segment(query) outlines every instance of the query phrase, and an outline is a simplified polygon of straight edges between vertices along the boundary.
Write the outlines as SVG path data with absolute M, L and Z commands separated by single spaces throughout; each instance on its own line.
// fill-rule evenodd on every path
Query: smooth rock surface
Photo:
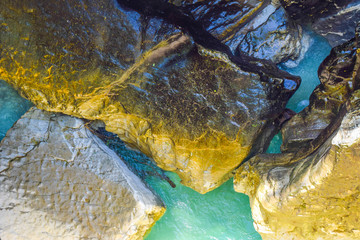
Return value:
M 18 1 L 0 1 L 0 48 L 0 77 L 12 85 L 39 108 L 92 120 L 100 120 L 104 122 L 108 131 L 118 134 L 121 139 L 150 156 L 161 168 L 178 173 L 184 184 L 202 193 L 212 190 L 230 178 L 234 169 L 252 152 L 256 153 L 264 149 L 281 122 L 273 121 L 281 115 L 289 98 L 298 87 L 299 79 L 277 68 L 272 62 L 245 56 L 237 57 L 202 28 L 196 29 L 196 24 L 187 24 L 190 36 L 182 33 L 174 26 L 161 19 L 167 17 L 152 2 L 140 8 L 152 16 L 145 16 L 121 6 L 110 0 L 98 2 L 86 0 L 81 2 L 73 0 L 51 1 Z M 192 19 L 170 4 L 165 8 L 187 23 Z M 124 1 L 129 7 L 142 1 Z M 199 42 L 216 49 L 204 48 Z M 199 36 L 198 31 L 208 33 Z
M 142 239 L 147 230 L 161 217 L 165 210 L 161 201 L 147 188 L 143 182 L 130 171 L 116 154 L 112 151 L 99 139 L 88 130 L 84 121 L 76 118 L 57 113 L 51 113 L 32 108 L 10 129 L 0 145 L 0 235 L 3 240 L 20 239 Z
M 234 182 L 235 190 L 249 195 L 255 227 L 264 240 L 288 240 L 315 240 L 319 239 L 326 240 L 340 239 L 351 240 L 360 238 L 360 233 L 358 229 L 360 216 L 360 95 L 360 91 L 356 91 L 348 105 L 348 112 L 342 120 L 340 128 L 314 152 L 294 161 L 296 153 L 270 154 L 259 155 L 251 159 L 240 168 L 235 177 Z

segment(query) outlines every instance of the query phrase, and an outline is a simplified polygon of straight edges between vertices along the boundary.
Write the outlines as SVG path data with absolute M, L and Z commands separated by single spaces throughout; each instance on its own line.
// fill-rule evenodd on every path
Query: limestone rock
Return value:
M 63 0 L 59 1 L 37 0 L 23 1 L 17 0 L 0 2 L 0 77 L 19 90 L 22 95 L 33 102 L 39 108 L 92 120 L 100 120 L 104 122 L 108 131 L 118 134 L 121 139 L 153 158 L 157 165 L 166 170 L 177 172 L 185 185 L 203 193 L 215 188 L 232 176 L 232 172 L 249 154 L 265 147 L 278 123 L 271 129 L 267 127 L 282 113 L 288 99 L 298 87 L 299 79 L 278 69 L 273 63 L 246 56 L 235 56 L 220 42 L 200 26 L 197 22 L 172 5 L 150 5 L 160 1 L 120 1 L 125 7 L 110 0 L 100 1 L 89 1 Z M 190 36 L 179 31 L 173 24 L 184 29 Z M 139 13 L 128 9 L 137 6 Z
M 314 21 L 320 18 L 325 17 L 333 13 L 335 13 L 348 4 L 355 0 L 280 0 L 282 5 L 288 13 L 290 17 L 295 20 L 309 23 Z
M 348 41 L 355 36 L 354 34 L 354 30 L 360 18 L 360 0 L 353 0 L 347 7 L 329 16 L 316 20 L 312 25 L 313 29 L 318 33 L 325 37 L 333 47 L 339 45 Z
M 55 114 L 32 108 L 10 129 L 0 145 L 0 237 L 5 240 L 18 239 L 142 239 L 147 230 L 161 217 L 165 210 L 161 201 L 147 188 L 143 182 L 130 171 L 116 154 L 112 151 L 99 139 L 88 130 L 84 121 L 79 119 L 61 114 Z
M 277 154 L 259 154 L 249 160 L 238 169 L 234 178 L 234 190 L 249 194 L 255 226 L 264 239 L 294 239 L 299 240 L 324 239 L 358 239 L 360 235 L 359 227 L 360 197 L 359 171 L 360 155 L 360 65 L 359 37 L 333 49 L 333 50 L 320 66 L 319 73 L 322 83 L 312 94 L 309 107 L 305 109 L 286 123 L 282 129 L 285 153 Z
M 262 1 L 255 0 L 251 1 L 236 1 L 238 0 L 223 1 L 209 0 L 211 1 L 188 0 L 175 1 L 169 1 L 180 7 L 193 16 L 198 21 L 214 36 L 230 47 L 233 52 L 241 52 L 263 59 L 269 59 L 277 63 L 279 63 L 290 59 L 295 60 L 300 56 L 302 33 L 302 28 L 292 20 L 285 16 L 283 8 L 279 7 L 279 4 L 268 0 Z
M 251 159 L 240 168 L 235 176 L 234 183 L 235 190 L 249 195 L 255 227 L 265 240 L 290 239 L 295 240 L 312 240 L 321 239 L 325 240 L 340 239 L 360 239 L 360 233 L 358 229 L 360 214 L 360 97 L 359 89 L 353 96 L 348 112 L 342 120 L 340 128 L 325 142 L 315 151 L 297 159 L 296 153 L 270 154 L 259 155 Z
M 263 23 L 253 26 L 248 30 L 238 46 L 238 50 L 259 58 L 269 59 L 277 63 L 285 62 L 288 60 L 297 60 L 300 56 L 301 51 L 304 46 L 302 46 L 302 39 L 303 35 L 301 26 L 296 23 L 287 17 L 283 8 L 279 8 L 267 17 Z
M 358 80 L 360 76 L 359 72 L 359 64 L 360 58 L 359 47 L 359 43 L 354 37 L 352 40 L 337 47 L 333 48 L 330 54 L 322 63 L 319 68 L 318 73 L 321 84 L 316 88 L 310 97 L 310 105 L 286 123 L 284 125 L 282 129 L 283 142 L 282 151 L 296 151 L 299 147 L 303 147 L 311 141 L 317 138 L 322 131 L 333 121 L 337 118 L 342 105 L 347 101 L 353 90 L 359 88 L 360 80 Z

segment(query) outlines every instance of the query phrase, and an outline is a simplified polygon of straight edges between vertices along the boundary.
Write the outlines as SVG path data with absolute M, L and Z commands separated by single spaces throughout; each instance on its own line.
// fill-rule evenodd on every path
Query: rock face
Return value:
M 283 8 L 278 8 L 265 19 L 267 21 L 254 23 L 251 27 L 246 27 L 247 31 L 238 46 L 238 51 L 246 52 L 247 53 L 258 58 L 269 59 L 277 63 L 285 62 L 288 60 L 296 60 L 299 58 L 301 50 L 304 47 L 301 40 L 303 36 L 302 29 L 299 25 L 287 17 Z
M 314 91 L 310 97 L 310 105 L 286 123 L 284 125 L 282 129 L 283 142 L 282 149 L 283 152 L 295 151 L 300 147 L 304 146 L 319 136 L 321 132 L 331 124 L 338 117 L 342 105 L 347 101 L 353 90 L 359 88 L 359 80 L 360 76 L 358 72 L 359 70 L 359 51 L 358 53 L 359 44 L 355 38 L 350 41 L 332 49 L 331 53 L 322 63 L 319 68 L 318 73 L 321 84 Z
M 302 46 L 301 40 L 302 36 L 302 28 L 292 20 L 285 16 L 283 8 L 280 7 L 278 3 L 272 2 L 268 0 L 262 1 L 255 0 L 253 1 L 239 1 L 235 0 L 223 1 L 211 0 L 207 1 L 191 0 L 186 0 L 176 1 L 171 2 L 193 16 L 196 21 L 200 22 L 205 29 L 223 43 L 230 47 L 231 51 L 239 53 L 239 51 L 258 58 L 265 59 L 269 59 L 277 63 L 283 62 L 290 59 L 295 60 L 299 57 Z
M 289 14 L 289 16 L 295 20 L 300 21 L 311 22 L 322 17 L 324 17 L 336 12 L 354 0 L 280 0 L 282 5 Z
M 250 196 L 252 212 L 256 229 L 262 236 L 264 240 L 271 239 L 293 239 L 302 240 L 322 239 L 326 240 L 339 239 L 360 239 L 360 234 L 358 230 L 360 213 L 360 201 L 359 196 L 360 190 L 360 91 L 356 91 L 352 100 L 351 108 L 342 121 L 340 129 L 319 148 L 314 152 L 298 161 L 292 162 L 294 154 L 260 155 L 253 158 L 242 167 L 235 176 L 234 185 L 236 191 L 245 193 Z
M 354 37 L 354 30 L 360 18 L 360 0 L 353 0 L 347 7 L 329 16 L 316 20 L 312 25 L 313 29 L 318 33 L 325 37 L 333 47 L 339 45 L 348 41 Z
M 282 147 L 284 152 L 280 154 L 261 154 L 252 158 L 238 169 L 234 179 L 234 186 L 236 191 L 249 194 L 255 226 L 264 239 L 295 239 L 299 240 L 320 239 L 356 239 L 360 238 L 359 226 L 360 192 L 359 180 L 360 176 L 359 166 L 360 158 L 360 93 L 360 62 L 359 37 L 334 49 L 319 68 L 319 75 L 322 83 L 314 92 L 310 99 L 310 105 L 299 114 L 287 122 L 282 130 L 284 143 Z
M 157 1 L 120 1 L 121 7 L 111 0 L 101 1 L 77 1 L 73 0 L 53 1 L 18 1 L 1 1 L 0 20 L 0 77 L 10 83 L 39 108 L 92 120 L 100 120 L 104 122 L 108 131 L 118 134 L 121 139 L 150 156 L 163 169 L 177 172 L 186 185 L 204 194 L 231 177 L 232 172 L 251 151 L 255 153 L 266 147 L 274 129 L 279 125 L 276 121 L 272 128 L 268 127 L 283 111 L 288 99 L 298 87 L 299 79 L 280 70 L 271 62 L 244 55 L 234 56 L 228 47 L 210 34 L 203 27 L 172 4 L 156 5 Z M 181 32 L 175 26 L 182 28 L 187 35 Z M 139 12 L 130 11 L 129 8 L 136 8 Z
M 128 169 L 115 153 L 110 150 L 106 145 L 88 130 L 84 121 L 76 118 L 60 114 L 55 114 L 32 108 L 10 130 L 0 144 L 0 235 L 2 239 L 131 239 L 142 239 L 147 230 L 161 217 L 165 210 L 160 200 L 145 186 L 143 182 Z
M 326 38 L 332 47 L 335 47 L 348 41 L 354 37 L 354 30 L 360 18 L 360 0 L 285 0 L 281 0 L 280 2 L 292 19 L 303 24 L 310 24 L 315 31 Z

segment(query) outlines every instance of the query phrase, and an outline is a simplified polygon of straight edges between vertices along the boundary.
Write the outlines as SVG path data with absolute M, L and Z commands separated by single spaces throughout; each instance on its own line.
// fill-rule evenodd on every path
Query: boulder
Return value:
M 302 27 L 291 19 L 288 18 L 283 8 L 279 7 L 275 11 L 265 18 L 263 23 L 254 24 L 246 27 L 247 31 L 241 39 L 241 41 L 238 45 L 237 50 L 259 58 L 271 60 L 276 63 L 283 63 L 289 60 L 295 61 L 298 60 L 301 55 L 301 51 L 306 51 L 307 45 L 303 43 L 303 32 Z
M 234 178 L 234 187 L 236 191 L 245 193 L 249 195 L 255 227 L 265 240 L 270 239 L 295 239 L 299 240 L 324 239 L 358 239 L 360 235 L 359 227 L 360 187 L 359 181 L 360 175 L 359 167 L 360 157 L 360 63 L 359 38 L 358 37 L 338 47 L 334 48 L 319 68 L 319 74 L 322 84 L 317 87 L 311 97 L 309 106 L 286 123 L 282 129 L 283 137 L 283 153 L 277 154 L 259 154 L 249 160 L 238 169 Z
M 212 190 L 231 177 L 234 169 L 251 153 L 262 152 L 282 122 L 276 120 L 283 112 L 287 101 L 298 87 L 300 79 L 278 69 L 272 62 L 244 55 L 234 56 L 229 48 L 209 33 L 199 23 L 172 4 L 161 1 L 137 1 L 119 0 L 120 5 L 111 0 L 100 1 L 81 1 L 69 0 L 53 1 L 37 0 L 25 1 L 5 1 L 0 10 L 0 47 L 0 77 L 12 85 L 25 97 L 33 102 L 38 108 L 92 120 L 100 120 L 104 122 L 108 131 L 118 134 L 121 139 L 151 157 L 161 168 L 178 173 L 184 184 L 202 193 Z
M 335 46 L 339 45 L 348 41 L 355 36 L 354 34 L 354 30 L 360 18 L 360 0 L 354 0 L 346 7 L 335 13 L 323 18 L 317 19 L 312 25 L 313 29 L 319 34 L 323 36 L 327 39 L 331 46 Z
M 295 60 L 299 58 L 301 49 L 303 48 L 301 40 L 302 38 L 302 27 L 286 16 L 284 11 L 276 1 L 273 2 L 268 0 L 262 1 L 255 0 L 253 1 L 236 1 L 238 0 L 223 1 L 209 0 L 211 1 L 189 0 L 175 0 L 170 2 L 180 7 L 189 14 L 193 16 L 195 20 L 201 23 L 205 29 L 223 43 L 230 47 L 232 51 L 240 55 L 239 50 L 243 54 L 247 54 L 258 58 L 271 60 L 277 63 L 283 62 L 290 59 Z
M 280 0 L 281 4 L 288 13 L 291 18 L 297 21 L 305 23 L 310 23 L 320 18 L 325 17 L 332 14 L 337 12 L 351 2 L 357 0 Z
M 283 138 L 283 144 L 281 148 L 283 152 L 296 151 L 298 148 L 306 145 L 313 140 L 338 117 L 341 107 L 347 100 L 353 91 L 359 87 L 359 70 L 357 61 L 359 61 L 359 52 L 358 54 L 359 43 L 354 37 L 352 40 L 332 49 L 329 56 L 322 62 L 318 70 L 318 75 L 321 83 L 314 91 L 310 97 L 310 104 L 302 111 L 286 123 L 281 130 Z
M 86 124 L 83 120 L 58 113 L 50 113 L 32 107 L 10 130 L 0 144 L 0 235 L 2 239 L 127 239 L 142 239 L 144 235 L 163 214 L 165 210 L 163 203 L 150 191 L 140 179 L 131 172 L 117 155 L 112 151 L 99 139 L 88 130 Z
M 358 90 L 354 95 L 349 106 L 349 111 L 342 120 L 340 128 L 332 135 L 316 150 L 299 158 L 296 153 L 266 154 L 258 155 L 251 159 L 240 168 L 234 178 L 234 186 L 235 190 L 249 195 L 255 227 L 264 240 L 290 239 L 305 240 L 360 239 L 360 234 L 358 230 L 360 214 L 360 115 L 360 91 Z

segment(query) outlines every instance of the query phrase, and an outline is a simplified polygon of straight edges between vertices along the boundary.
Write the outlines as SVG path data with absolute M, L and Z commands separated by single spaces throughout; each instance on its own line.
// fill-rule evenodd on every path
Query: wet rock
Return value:
M 203 1 L 195 0 L 185 0 L 181 1 L 169 1 L 180 7 L 193 16 L 195 20 L 202 24 L 203 27 L 220 40 L 226 42 L 234 38 L 238 32 L 260 12 L 270 4 L 270 1 L 261 1 L 257 0 L 247 1 L 240 1 L 232 0 L 228 1 L 218 0 Z
M 337 12 L 348 4 L 355 0 L 280 0 L 280 2 L 291 18 L 297 21 L 310 23 L 320 18 L 325 17 L 332 14 Z
M 3 239 L 77 239 L 140 239 L 162 215 L 165 209 L 162 203 L 145 185 L 140 179 L 131 172 L 117 155 L 112 151 L 98 138 L 88 130 L 84 121 L 79 119 L 61 114 L 55 114 L 32 108 L 10 129 L 0 145 L 0 234 Z
M 312 25 L 313 29 L 318 33 L 325 37 L 333 47 L 339 45 L 348 41 L 355 36 L 354 34 L 354 30 L 360 18 L 360 0 L 355 0 L 350 3 L 347 7 L 329 16 L 316 20 Z
M 351 95 L 352 91 L 359 87 L 359 79 L 356 77 L 358 69 L 356 62 L 359 61 L 358 51 L 359 45 L 355 38 L 350 41 L 332 49 L 331 53 L 322 63 L 319 68 L 318 73 L 321 83 L 314 91 L 310 97 L 310 105 L 286 123 L 282 129 L 283 140 L 282 151 L 294 151 L 300 147 L 306 145 L 313 140 L 317 138 L 322 131 L 335 119 L 337 118 L 341 107 Z
M 273 63 L 247 56 L 234 56 L 225 45 L 220 42 L 180 10 L 173 8 L 174 4 L 156 6 L 154 1 L 138 6 L 142 1 L 119 1 L 125 4 L 120 6 L 112 1 L 35 1 L 2 1 L 0 10 L 1 28 L 0 76 L 16 88 L 39 108 L 92 120 L 100 120 L 104 122 L 108 131 L 118 134 L 121 139 L 150 156 L 163 169 L 177 172 L 185 184 L 202 193 L 215 188 L 232 176 L 232 170 L 238 166 L 262 136 L 268 136 L 262 143 L 267 144 L 278 125 L 274 124 L 270 130 L 266 128 L 282 113 L 288 99 L 298 87 L 300 79 L 278 69 Z M 139 7 L 139 13 L 129 10 L 133 7 Z M 183 33 L 176 27 L 180 28 L 190 36 Z M 264 144 L 257 149 L 265 149 Z
M 190 14 L 210 33 L 222 42 L 229 46 L 231 50 L 239 55 L 245 53 L 252 56 L 263 59 L 269 59 L 277 63 L 291 59 L 296 60 L 299 56 L 302 47 L 301 43 L 302 33 L 301 27 L 285 16 L 284 11 L 277 3 L 269 1 L 235 1 L 237 0 L 225 1 L 212 0 L 210 1 L 186 0 L 182 1 L 169 1 L 171 2 Z
M 319 75 L 322 83 L 314 92 L 310 99 L 310 106 L 287 122 L 282 130 L 284 144 L 283 148 L 286 152 L 279 154 L 259 154 L 249 160 L 238 169 L 234 178 L 234 187 L 236 191 L 245 193 L 249 195 L 255 227 L 264 239 L 356 239 L 360 237 L 360 232 L 356 230 L 358 225 L 360 201 L 358 197 L 359 193 L 360 131 L 360 55 L 358 38 L 333 49 L 329 56 L 325 59 L 319 69 Z
M 264 59 L 269 59 L 276 63 L 281 63 L 290 60 L 294 61 L 298 59 L 300 55 L 303 46 L 301 39 L 302 39 L 302 28 L 290 19 L 288 19 L 283 8 L 278 8 L 274 13 L 270 15 L 266 21 L 255 28 L 248 31 L 242 39 L 238 47 L 239 50 L 253 56 Z
M 251 159 L 240 168 L 234 178 L 234 187 L 236 191 L 245 193 L 249 195 L 255 227 L 264 240 L 269 239 L 297 239 L 301 240 L 322 239 L 326 240 L 337 239 L 359 239 L 360 233 L 357 229 L 358 225 L 360 202 L 359 196 L 360 192 L 360 174 L 359 170 L 360 156 L 360 92 L 358 89 L 354 94 L 348 106 L 349 111 L 344 118 L 339 113 L 341 125 L 319 148 L 312 152 L 303 154 L 299 158 L 299 152 L 307 150 L 300 149 L 298 153 L 266 154 L 259 155 Z

